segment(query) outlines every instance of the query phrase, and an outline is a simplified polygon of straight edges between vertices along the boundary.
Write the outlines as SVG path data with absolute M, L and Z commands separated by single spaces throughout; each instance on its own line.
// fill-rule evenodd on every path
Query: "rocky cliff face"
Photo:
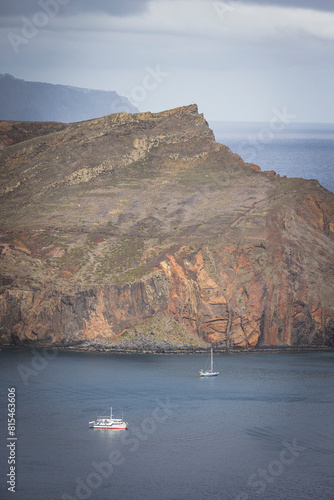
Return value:
M 225 146 L 217 143 L 203 116 L 193 105 L 156 114 L 118 114 L 76 124 L 1 122 L 0 128 L 5 139 L 0 154 L 1 236 L 0 340 L 4 344 L 104 345 L 122 348 L 139 347 L 158 348 L 213 344 L 225 347 L 252 348 L 265 345 L 312 346 L 334 346 L 334 223 L 334 195 L 314 181 L 282 178 L 245 163 Z

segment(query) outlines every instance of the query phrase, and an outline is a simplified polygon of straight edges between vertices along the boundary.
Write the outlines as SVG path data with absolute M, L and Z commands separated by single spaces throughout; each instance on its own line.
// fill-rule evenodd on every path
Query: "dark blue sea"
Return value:
M 284 123 L 284 118 L 281 123 L 277 122 L 266 123 L 210 122 L 210 126 L 214 131 L 217 141 L 226 145 L 235 153 L 239 154 L 244 161 L 257 164 L 264 170 L 274 170 L 282 176 L 293 177 L 299 177 L 307 179 L 316 179 L 327 189 L 334 192 L 334 124 L 328 124 Z
M 199 370 L 206 367 L 207 356 L 198 354 L 174 355 L 83 353 L 17 349 L 3 349 L 0 353 L 1 397 L 1 460 L 0 475 L 1 499 L 32 500 L 80 499 L 115 500 L 334 500 L 334 353 L 260 353 L 216 354 L 215 367 L 221 374 L 216 378 L 199 378 Z M 7 490 L 8 457 L 10 453 L 7 424 L 7 408 L 8 388 L 15 388 L 16 399 L 15 434 L 15 474 L 16 494 Z M 107 411 L 111 405 L 115 416 L 123 414 L 129 425 L 128 431 L 105 431 L 88 429 L 88 422 Z

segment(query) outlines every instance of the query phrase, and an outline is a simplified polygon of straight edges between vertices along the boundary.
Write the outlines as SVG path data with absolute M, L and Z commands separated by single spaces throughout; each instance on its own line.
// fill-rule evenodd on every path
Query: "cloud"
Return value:
M 123 36 L 137 36 L 137 44 L 143 38 L 154 38 L 159 41 L 158 47 L 155 43 L 147 47 L 149 53 L 160 51 L 160 47 L 165 48 L 165 42 L 164 37 L 173 37 L 178 43 L 182 43 L 180 54 L 188 51 L 188 41 L 201 56 L 201 44 L 204 44 L 206 50 L 210 39 L 213 44 L 230 41 L 239 45 L 250 42 L 251 46 L 262 44 L 269 41 L 282 43 L 284 47 L 288 40 L 300 44 L 310 37 L 330 41 L 334 41 L 334 13 L 328 13 L 306 9 L 292 9 L 270 5 L 265 6 L 253 5 L 238 2 L 233 8 L 221 11 L 216 7 L 220 2 L 209 0 L 177 0 L 156 0 L 146 5 L 147 9 L 139 15 L 130 12 L 121 18 L 99 12 L 83 12 L 76 15 L 63 18 L 58 15 L 48 26 L 48 30 L 67 33 L 86 32 L 87 36 L 98 33 L 101 39 L 108 35 Z M 222 45 L 219 50 L 232 49 Z M 135 51 L 136 41 L 132 47 Z
M 262 43 L 266 40 L 266 43 L 276 40 L 283 44 L 283 48 L 287 41 L 294 42 L 298 45 L 303 44 L 308 37 L 326 40 L 334 40 L 334 13 L 328 13 L 306 9 L 288 9 L 281 6 L 269 5 L 265 6 L 240 4 L 240 6 L 232 13 L 224 19 L 224 26 L 225 30 L 232 38 L 234 33 L 236 39 L 241 40 L 258 41 Z
M 333 0 L 241 0 L 241 2 L 245 4 L 264 6 L 273 6 L 295 8 L 318 10 L 332 12 L 334 12 L 334 4 Z M 240 0 L 226 0 L 226 3 L 234 4 L 236 5 Z
M 285 105 L 302 120 L 332 121 L 333 110 L 330 106 L 334 73 L 334 12 L 325 12 L 326 0 L 279 0 L 135 0 L 131 1 L 45 0 L 13 0 L 1 4 L 0 9 L 7 17 L 0 17 L 0 48 L 2 63 L 0 70 L 20 78 L 116 91 L 130 97 L 133 89 L 143 85 L 149 67 L 169 74 L 154 91 L 148 92 L 145 101 L 136 104 L 142 110 L 159 111 L 194 101 L 212 118 L 260 120 L 269 118 L 273 107 L 279 108 Z M 59 14 L 49 18 L 47 23 L 14 51 L 9 39 L 9 34 L 23 35 L 22 15 L 34 22 L 34 17 L 43 2 L 59 2 Z
M 58 2 L 60 6 L 59 13 L 61 16 L 72 15 L 76 13 L 101 12 L 116 16 L 125 16 L 144 12 L 150 0 L 66 0 L 61 0 Z M 51 8 L 58 0 L 12 0 L 8 2 L 1 2 L 0 9 L 0 16 L 8 17 L 11 16 L 27 16 L 32 15 L 41 9 L 43 5 L 50 5 Z
M 161 0 L 63 0 L 59 0 L 62 7 L 59 13 L 63 16 L 81 13 L 101 12 L 115 16 L 128 16 L 145 12 L 149 4 L 156 4 Z M 227 6 L 236 7 L 241 4 L 249 5 L 272 6 L 307 9 L 334 12 L 334 4 L 333 0 L 221 0 L 214 3 L 223 4 Z M 11 0 L 7 2 L 3 1 L 0 5 L 0 17 L 32 15 L 41 9 L 41 4 L 51 4 L 58 0 Z M 184 0 L 190 4 L 194 4 L 194 0 Z M 214 2 L 216 0 L 206 0 L 206 3 Z M 175 0 L 169 0 L 171 4 Z

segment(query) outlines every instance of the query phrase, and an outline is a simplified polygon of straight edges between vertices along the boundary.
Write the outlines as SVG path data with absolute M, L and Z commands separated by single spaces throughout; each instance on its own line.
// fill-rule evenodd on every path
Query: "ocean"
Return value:
M 0 351 L 1 397 L 0 499 L 33 500 L 71 500 L 75 499 L 118 500 L 333 500 L 334 440 L 334 353 L 261 353 L 215 354 L 215 367 L 221 374 L 215 378 L 199 378 L 199 369 L 204 368 L 209 358 L 204 354 L 182 354 L 178 355 L 83 353 L 67 351 L 16 349 L 11 348 Z M 88 422 L 100 414 L 107 414 L 111 405 L 115 417 L 123 415 L 129 425 L 128 430 L 108 431 L 89 429 Z M 8 393 L 15 408 L 13 436 L 8 436 Z M 15 460 L 15 470 L 9 471 L 8 459 Z M 10 478 L 15 486 L 15 494 L 8 490 Z
M 294 177 L 299 177 L 307 179 L 317 179 L 324 188 L 334 192 L 334 124 L 282 123 L 274 126 L 269 123 L 256 123 L 222 122 L 214 121 L 209 124 L 214 132 L 217 141 L 226 145 L 235 153 L 239 154 L 245 162 L 258 164 L 264 170 L 273 170 L 281 176 Z

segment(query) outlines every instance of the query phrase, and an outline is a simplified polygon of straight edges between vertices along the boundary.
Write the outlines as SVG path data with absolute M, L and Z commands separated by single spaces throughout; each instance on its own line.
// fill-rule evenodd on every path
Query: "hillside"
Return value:
M 126 112 L 137 113 L 138 109 L 125 97 L 119 95 L 114 91 L 101 91 L 62 85 L 27 81 L 15 78 L 8 74 L 0 75 L 0 120 L 35 121 L 75 122 L 103 116 L 109 113 Z
M 334 346 L 334 224 L 334 195 L 314 181 L 281 178 L 273 172 L 261 172 L 259 167 L 245 163 L 225 146 L 218 143 L 196 104 L 160 113 L 115 114 L 84 122 L 68 124 L 50 123 L 0 122 L 3 148 L 0 152 L 0 258 L 2 273 L 0 293 L 0 339 L 3 344 L 34 345 L 75 345 L 164 350 L 172 347 L 203 346 L 208 342 L 223 347 L 252 348 L 262 346 Z

